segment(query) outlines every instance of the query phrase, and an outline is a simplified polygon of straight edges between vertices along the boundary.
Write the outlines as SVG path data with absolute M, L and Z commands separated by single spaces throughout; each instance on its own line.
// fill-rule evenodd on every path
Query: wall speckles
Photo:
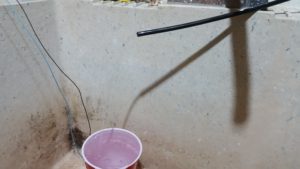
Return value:
M 133 108 L 126 127 L 138 134 L 145 145 L 142 160 L 145 168 L 151 169 L 215 168 L 269 169 L 295 168 L 300 165 L 298 158 L 300 154 L 299 142 L 300 138 L 299 113 L 300 88 L 299 84 L 300 62 L 299 58 L 300 20 L 298 14 L 291 17 L 275 15 L 272 11 L 259 12 L 247 18 L 241 17 L 230 21 L 226 20 L 198 27 L 142 38 L 136 38 L 136 32 L 143 29 L 169 25 L 212 16 L 227 12 L 227 9 L 201 7 L 163 6 L 151 9 L 147 7 L 131 8 L 116 7 L 77 0 L 54 0 L 52 6 L 38 3 L 34 3 L 27 7 L 35 25 L 43 29 L 38 30 L 46 45 L 66 72 L 76 81 L 82 90 L 92 122 L 93 131 L 107 127 L 121 126 L 132 101 L 138 96 L 138 100 Z M 19 45 L 0 41 L 2 58 L 0 69 L 1 87 L 1 96 L 1 124 L 13 125 L 6 122 L 12 119 L 22 127 L 22 118 L 36 112 L 45 113 L 42 117 L 59 120 L 51 116 L 46 116 L 51 108 L 56 117 L 63 117 L 63 105 L 59 104 L 59 96 L 49 80 L 46 72 L 41 75 L 40 70 L 44 70 L 41 61 L 29 53 L 30 46 L 25 46 L 16 30 L 8 36 Z M 236 98 L 245 99 L 235 95 L 238 85 L 242 92 L 247 84 L 250 89 L 248 97 L 248 115 L 245 121 L 238 125 L 233 121 L 235 106 L 238 102 Z M 64 88 L 72 101 L 76 116 L 80 127 L 86 130 L 86 122 L 73 88 L 65 83 Z M 26 68 L 15 49 L 23 48 L 27 49 L 26 58 L 30 59 Z M 239 68 L 236 59 L 244 58 L 247 56 L 248 69 Z M 57 131 L 50 121 L 46 126 L 55 140 Z M 20 88 L 18 79 L 8 75 L 8 71 L 22 77 L 25 85 Z M 47 92 L 41 94 L 35 90 L 34 86 L 47 87 Z M 235 79 L 240 69 L 243 73 L 237 85 Z M 23 150 L 29 151 L 32 147 L 20 144 Z M 239 33 L 246 34 L 243 45 Z M 2 154 L 9 154 L 6 148 L 0 148 Z M 10 130 L 0 132 L 1 136 L 9 134 Z M 35 120 L 44 123 L 43 119 L 33 116 Z M 16 27 L 11 24 L 7 30 L 12 30 Z M 33 75 L 37 79 L 28 81 Z M 14 140 L 18 135 L 8 138 Z M 35 50 L 32 54 L 39 53 Z

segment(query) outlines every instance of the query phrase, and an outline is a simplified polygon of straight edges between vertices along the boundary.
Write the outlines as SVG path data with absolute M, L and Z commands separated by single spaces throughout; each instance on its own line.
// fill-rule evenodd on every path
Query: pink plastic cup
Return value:
M 142 153 L 142 145 L 140 139 L 133 133 L 127 130 L 122 129 L 118 128 L 107 128 L 109 129 L 104 129 L 94 133 L 86 139 L 83 145 L 82 149 L 82 153 L 87 169 L 136 169 L 137 165 L 137 161 L 138 161 Z

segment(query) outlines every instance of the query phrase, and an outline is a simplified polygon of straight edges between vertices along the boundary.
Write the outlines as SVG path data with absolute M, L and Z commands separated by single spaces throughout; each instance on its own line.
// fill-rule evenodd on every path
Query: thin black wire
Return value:
M 196 21 L 180 24 L 166 27 L 148 30 L 142 31 L 137 32 L 137 36 L 139 37 L 148 35 L 161 33 L 166 32 L 174 31 L 176 30 L 183 29 L 209 23 L 221 20 L 238 16 L 249 13 L 255 12 L 261 9 L 263 9 L 289 1 L 290 0 L 276 0 L 271 2 L 254 7 L 247 8 L 243 10 L 229 13 L 212 17 Z
M 23 7 L 23 5 L 18 1 L 20 0 L 16 0 L 18 4 L 23 12 L 32 30 L 38 41 L 47 55 L 52 61 L 64 76 L 75 86 L 80 96 L 81 102 L 84 109 L 84 110 L 88 124 L 89 130 L 89 135 L 91 135 L 91 126 L 87 111 L 86 107 L 83 100 L 82 94 L 80 89 L 74 81 L 66 74 L 56 62 L 48 51 L 45 47 L 41 40 L 37 34 L 33 26 L 31 21 L 28 16 L 27 13 Z

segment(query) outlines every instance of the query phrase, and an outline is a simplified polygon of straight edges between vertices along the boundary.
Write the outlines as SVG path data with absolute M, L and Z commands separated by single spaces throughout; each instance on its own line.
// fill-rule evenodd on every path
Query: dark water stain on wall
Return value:
M 68 152 L 70 148 L 69 145 L 66 131 L 66 127 L 62 127 L 58 120 L 62 120 L 62 118 L 59 118 L 58 115 L 51 110 L 47 112 L 37 112 L 32 114 L 29 119 L 27 123 L 28 127 L 23 127 L 21 133 L 13 137 L 14 141 L 16 145 L 14 150 L 10 151 L 11 153 L 4 155 L 7 157 L 14 157 L 12 158 L 8 158 L 7 164 L 9 164 L 10 168 L 22 168 L 39 169 L 41 168 L 46 169 L 50 169 L 55 162 L 64 155 L 64 153 Z M 14 161 L 18 158 L 18 162 Z
M 71 148 L 73 146 L 75 146 L 78 148 L 81 148 L 85 140 L 88 136 L 81 131 L 78 127 L 76 127 L 72 128 L 70 131 L 69 129 L 69 133 L 68 137 Z M 73 142 L 72 133 L 74 136 L 74 140 Z
M 70 148 L 67 137 L 67 131 L 66 127 L 62 127 L 58 124 L 58 120 L 60 120 L 54 112 L 50 109 L 47 113 L 42 113 L 38 112 L 30 117 L 29 123 L 30 131 L 26 134 L 30 134 L 31 139 L 29 144 L 32 150 L 37 150 L 35 153 L 35 159 L 33 159 L 35 164 L 34 168 L 44 168 L 45 164 L 43 161 L 47 161 L 47 164 L 53 164 L 57 158 L 57 157 L 63 155 L 63 151 L 67 152 Z M 28 145 L 26 149 L 29 149 Z M 62 113 L 65 114 L 65 112 Z

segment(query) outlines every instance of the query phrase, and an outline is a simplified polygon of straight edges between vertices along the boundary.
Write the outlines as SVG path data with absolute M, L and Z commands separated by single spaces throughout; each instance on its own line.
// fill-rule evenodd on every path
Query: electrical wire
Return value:
M 20 0 L 16 0 L 16 1 L 23 12 L 29 24 L 29 25 L 33 32 L 36 38 L 43 49 L 47 55 L 59 70 L 75 87 L 77 90 L 80 96 L 81 103 L 83 107 L 88 124 L 89 130 L 89 135 L 91 135 L 91 126 L 87 111 L 86 107 L 83 100 L 82 93 L 80 89 L 76 83 L 68 76 L 56 62 L 53 58 L 52 56 L 45 47 L 37 33 L 34 28 L 30 19 L 29 18 L 27 13 L 23 7 L 23 5 L 18 1 Z M 66 100 L 65 97 L 64 99 Z M 57 81 L 56 82 L 57 84 Z
M 249 13 L 255 12 L 259 10 L 263 9 L 276 5 L 289 1 L 290 0 L 276 0 L 271 2 L 270 2 L 257 6 L 248 8 L 238 11 L 224 14 L 196 21 L 180 24 L 171 26 L 154 29 L 142 31 L 137 32 L 137 36 L 139 37 L 148 35 L 161 33 L 173 31 L 201 25 L 217 21 L 234 17 Z

